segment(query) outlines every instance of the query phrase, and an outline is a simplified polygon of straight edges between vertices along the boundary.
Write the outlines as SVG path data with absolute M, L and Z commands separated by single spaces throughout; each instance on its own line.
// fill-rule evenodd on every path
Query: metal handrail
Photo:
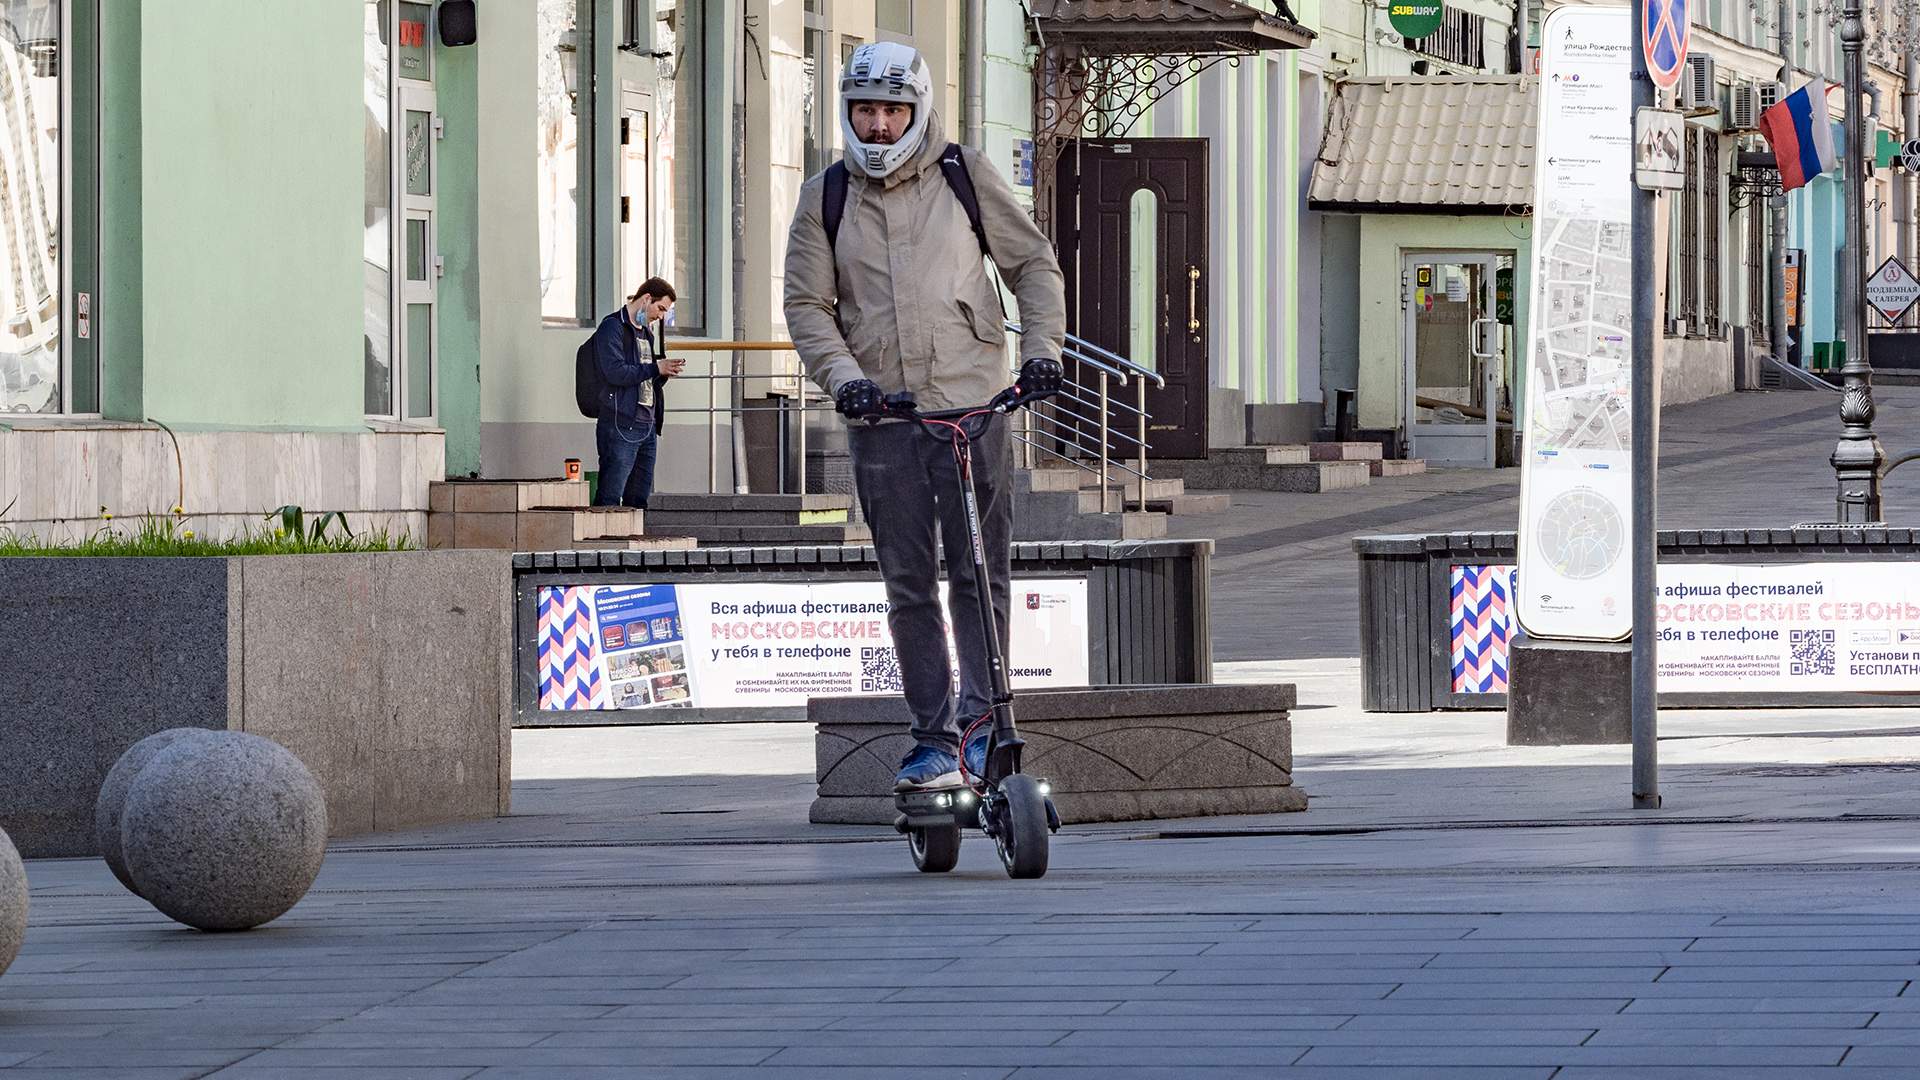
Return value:
M 1049 436 L 1061 441 L 1072 442 L 1076 449 L 1092 452 L 1095 448 L 1085 446 L 1068 437 L 1065 433 L 1071 431 L 1077 431 L 1077 425 L 1070 425 L 1054 417 L 1038 413 L 1034 419 L 1050 425 L 1056 430 L 1048 432 Z M 1110 436 L 1117 441 L 1122 441 L 1138 446 L 1142 444 L 1135 436 L 1122 432 L 1116 431 Z M 1145 444 L 1150 448 L 1151 444 Z
M 1162 388 L 1166 385 L 1164 377 L 1157 372 L 1072 333 L 1066 333 L 1064 337 L 1066 351 L 1076 350 L 1090 352 L 1120 366 L 1123 370 L 1146 378 Z M 1025 334 L 1021 325 L 1005 320 L 1004 325 L 1008 331 L 1018 334 Z M 1099 361 L 1078 356 L 1072 358 L 1099 365 Z
M 1063 400 L 1092 409 L 1097 409 L 1101 407 L 1099 403 L 1073 392 L 1082 389 L 1077 383 L 1067 382 L 1056 400 Z M 1146 415 L 1132 406 L 1121 403 L 1116 404 L 1110 401 L 1106 407 L 1123 409 L 1133 415 Z M 1078 415 L 1056 405 L 1052 411 L 1059 412 L 1066 412 L 1070 415 Z
M 1099 476 L 1102 514 L 1108 512 L 1109 476 L 1115 472 L 1138 479 L 1136 506 L 1144 511 L 1149 478 L 1146 465 L 1148 418 L 1145 395 L 1148 382 L 1164 387 L 1167 383 L 1162 375 L 1075 335 L 1066 335 L 1063 357 L 1089 368 L 1096 376 L 1091 384 L 1068 379 L 1058 401 L 1022 411 L 1013 437 L 1027 450 L 1026 463 L 1031 468 L 1035 451 Z M 724 407 L 729 416 L 751 412 L 798 413 L 799 494 L 807 494 L 808 413 L 833 411 L 827 398 L 802 371 L 750 374 L 738 369 L 741 352 L 792 352 L 794 344 L 782 341 L 668 341 L 665 352 L 731 353 L 734 358 L 729 370 L 677 376 L 707 382 L 708 400 L 704 410 L 696 406 L 667 407 L 667 411 L 706 412 L 709 493 L 717 492 L 717 416 L 722 410 L 716 400 L 716 386 L 722 381 L 763 378 L 783 392 L 790 379 L 794 405 Z M 1118 401 L 1110 390 L 1112 381 L 1135 387 L 1134 402 Z M 1115 446 L 1130 452 L 1135 464 L 1113 460 Z M 1023 333 L 1018 323 L 1004 323 L 1009 332 Z M 1096 437 L 1097 445 L 1088 445 L 1087 436 Z M 1097 456 L 1097 466 L 1084 459 Z

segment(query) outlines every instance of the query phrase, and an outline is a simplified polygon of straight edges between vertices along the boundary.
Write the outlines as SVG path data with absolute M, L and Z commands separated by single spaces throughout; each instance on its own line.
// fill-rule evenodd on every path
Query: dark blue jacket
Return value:
M 602 320 L 593 338 L 600 376 L 604 384 L 601 417 L 610 419 L 626 434 L 638 436 L 649 426 L 657 436 L 662 422 L 661 400 L 666 379 L 650 356 L 650 340 L 633 328 L 623 305 Z M 653 408 L 641 403 L 640 387 L 650 384 L 653 394 Z

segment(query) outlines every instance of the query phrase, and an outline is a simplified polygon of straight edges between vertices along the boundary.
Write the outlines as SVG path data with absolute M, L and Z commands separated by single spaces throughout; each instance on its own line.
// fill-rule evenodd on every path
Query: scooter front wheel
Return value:
M 1003 799 L 995 839 L 1000 858 L 1010 877 L 1017 879 L 1041 878 L 1049 867 L 1049 823 L 1045 798 L 1036 779 L 1030 776 L 1016 773 L 1002 780 L 998 788 Z
M 953 870 L 957 864 L 961 842 L 961 830 L 958 824 L 911 828 L 907 834 L 915 867 L 923 873 L 944 873 Z

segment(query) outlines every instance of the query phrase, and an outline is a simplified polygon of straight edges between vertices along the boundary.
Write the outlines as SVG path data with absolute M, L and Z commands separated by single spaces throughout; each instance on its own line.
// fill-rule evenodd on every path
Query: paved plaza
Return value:
M 1216 659 L 1237 660 L 1358 655 L 1358 623 L 1343 616 L 1358 609 L 1357 571 L 1350 540 L 1356 535 L 1514 529 L 1518 515 L 1518 470 L 1440 470 L 1326 495 L 1234 491 L 1232 510 L 1175 521 L 1171 535 L 1214 538 L 1214 634 Z M 1662 529 L 1771 526 L 1833 519 L 1837 486 L 1828 460 L 1839 434 L 1837 392 L 1738 393 L 1665 410 L 1661 429 L 1659 522 Z M 1920 386 L 1875 386 L 1876 427 L 1889 459 L 1920 449 Z M 1894 471 L 1884 486 L 1884 515 L 1894 524 L 1920 522 L 1920 463 Z
M 1326 600 L 1353 572 L 1349 523 L 1336 530 L 1258 508 L 1222 516 L 1222 653 L 1236 627 L 1247 646 L 1220 679 L 1298 683 L 1295 779 L 1313 798 L 1305 814 L 1074 826 L 1056 836 L 1049 875 L 1012 883 L 976 833 L 951 876 L 919 876 L 891 830 L 806 825 L 813 778 L 812 732 L 802 724 L 519 731 L 513 817 L 336 843 L 308 899 L 261 931 L 213 936 L 177 927 L 122 890 L 99 860 L 34 860 L 32 924 L 24 953 L 0 982 L 0 1078 L 770 1077 L 797 1080 L 1266 1077 L 1370 1078 L 1759 1078 L 1920 1077 L 1920 714 L 1899 710 L 1669 712 L 1663 716 L 1663 810 L 1629 811 L 1626 747 L 1509 749 L 1499 714 L 1391 716 L 1360 713 L 1351 610 Z M 1667 521 L 1691 498 L 1703 519 L 1731 522 L 1745 490 L 1809 491 L 1796 519 L 1822 517 L 1814 471 L 1761 482 L 1744 470 L 1779 462 L 1780 401 L 1804 411 L 1832 397 L 1742 396 L 1688 411 L 1709 420 L 1693 449 L 1668 425 L 1673 453 L 1706 455 L 1669 469 Z M 1354 497 L 1341 513 L 1390 517 L 1386 531 L 1453 527 L 1510 514 L 1511 478 L 1435 476 L 1429 491 L 1394 505 L 1381 488 Z M 1262 625 L 1244 592 L 1292 571 L 1298 592 L 1274 584 Z M 1293 528 L 1276 561 L 1253 536 Z

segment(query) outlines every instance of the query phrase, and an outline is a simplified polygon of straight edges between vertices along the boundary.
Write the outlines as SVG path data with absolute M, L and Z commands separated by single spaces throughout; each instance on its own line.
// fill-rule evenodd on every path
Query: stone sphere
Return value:
M 96 803 L 94 822 L 96 846 L 116 878 L 130 890 L 138 892 L 126 869 L 121 840 L 121 826 L 126 796 L 138 774 L 161 750 L 183 737 L 210 734 L 209 729 L 184 727 L 165 730 L 142 739 L 127 750 L 108 772 Z
M 269 739 L 241 732 L 222 731 L 176 741 L 159 751 L 133 781 L 123 810 L 121 846 L 135 892 L 172 919 L 202 930 L 240 930 L 262 925 L 287 912 L 305 895 L 320 870 L 328 833 L 326 803 L 320 784 L 294 754 Z
M 16 849 L 5 832 L 0 829 L 0 974 L 4 974 L 19 952 L 26 932 L 29 900 L 28 886 L 23 863 Z

